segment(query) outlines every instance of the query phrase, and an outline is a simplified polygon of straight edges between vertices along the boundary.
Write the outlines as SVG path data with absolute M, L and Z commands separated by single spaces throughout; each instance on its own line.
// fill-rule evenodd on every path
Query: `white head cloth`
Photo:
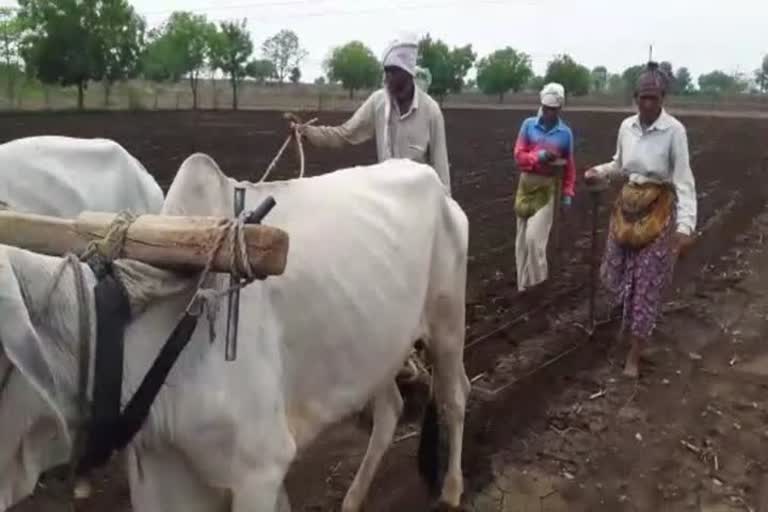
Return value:
M 540 93 L 541 105 L 544 106 L 554 108 L 562 108 L 565 103 L 565 89 L 561 84 L 552 82 L 545 85 Z
M 398 67 L 406 71 L 412 76 L 416 76 L 417 67 L 418 45 L 418 39 L 415 34 L 409 33 L 401 35 L 389 43 L 383 55 L 382 61 L 383 67 L 393 66 Z

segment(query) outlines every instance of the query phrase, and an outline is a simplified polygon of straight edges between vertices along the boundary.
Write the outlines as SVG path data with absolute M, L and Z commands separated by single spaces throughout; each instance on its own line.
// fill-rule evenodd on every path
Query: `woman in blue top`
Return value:
M 515 146 L 514 157 L 521 174 L 518 185 L 515 207 L 517 218 L 516 258 L 518 291 L 523 291 L 546 280 L 548 272 L 546 253 L 547 245 L 554 217 L 556 182 L 557 177 L 553 164 L 555 160 L 564 159 L 566 163 L 562 179 L 563 206 L 570 206 L 575 192 L 576 169 L 573 152 L 573 136 L 571 130 L 560 118 L 560 112 L 565 101 L 565 91 L 563 85 L 551 83 L 544 86 L 540 94 L 541 104 L 539 115 L 526 119 L 522 125 Z

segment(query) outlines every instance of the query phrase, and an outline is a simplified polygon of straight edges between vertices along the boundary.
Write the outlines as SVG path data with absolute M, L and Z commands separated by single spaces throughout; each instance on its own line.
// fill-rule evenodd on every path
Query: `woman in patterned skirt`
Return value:
M 630 338 L 630 347 L 623 374 L 633 378 L 638 378 L 641 350 L 652 334 L 660 312 L 663 290 L 670 280 L 677 257 L 692 243 L 697 215 L 695 181 L 690 165 L 686 128 L 663 108 L 668 80 L 655 63 L 650 63 L 639 78 L 635 92 L 638 114 L 624 120 L 619 129 L 616 154 L 611 161 L 588 170 L 584 175 L 588 183 L 620 176 L 628 177 L 612 213 L 606 250 L 601 269 L 601 276 L 605 285 L 623 307 L 623 325 Z

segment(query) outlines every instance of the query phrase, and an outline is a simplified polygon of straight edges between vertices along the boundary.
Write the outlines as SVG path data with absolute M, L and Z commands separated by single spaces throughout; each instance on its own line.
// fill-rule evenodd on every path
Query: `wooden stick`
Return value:
M 155 215 L 140 215 L 128 230 L 121 257 L 137 260 L 154 266 L 175 270 L 201 270 L 207 262 L 217 236 L 228 219 L 216 217 L 202 217 Z M 66 219 L 7 211 L 0 211 L 0 243 L 52 256 L 60 256 L 70 252 L 81 255 L 91 241 L 103 239 L 117 215 L 113 213 L 84 212 L 75 219 Z M 277 228 L 256 224 L 244 226 L 244 231 L 249 263 L 256 273 L 265 276 L 283 274 L 286 265 L 289 238 L 287 233 Z M 212 263 L 212 272 L 230 273 L 232 245 L 228 238 Z M 245 269 L 236 269 L 243 274 Z

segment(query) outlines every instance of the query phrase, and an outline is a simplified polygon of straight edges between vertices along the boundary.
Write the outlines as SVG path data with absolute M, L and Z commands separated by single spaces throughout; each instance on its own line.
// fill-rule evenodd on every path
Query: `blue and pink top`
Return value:
M 540 154 L 546 150 L 567 161 L 563 178 L 563 194 L 572 198 L 575 194 L 576 169 L 573 151 L 573 136 L 570 128 L 561 120 L 552 128 L 548 130 L 541 124 L 540 117 L 535 116 L 525 120 L 522 124 L 515 146 L 514 155 L 518 168 L 523 172 L 545 175 L 550 175 L 549 167 L 541 162 Z

